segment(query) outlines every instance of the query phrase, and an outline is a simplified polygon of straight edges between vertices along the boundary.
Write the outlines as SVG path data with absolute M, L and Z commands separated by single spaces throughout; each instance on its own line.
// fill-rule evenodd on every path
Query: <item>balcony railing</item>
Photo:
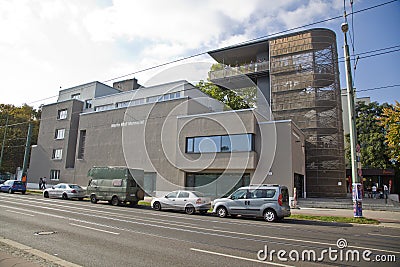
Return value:
M 224 69 L 209 72 L 209 76 L 210 80 L 222 79 L 224 78 L 248 74 L 254 74 L 269 71 L 269 61 L 264 61 L 260 62 L 252 63 L 235 67 L 225 66 Z

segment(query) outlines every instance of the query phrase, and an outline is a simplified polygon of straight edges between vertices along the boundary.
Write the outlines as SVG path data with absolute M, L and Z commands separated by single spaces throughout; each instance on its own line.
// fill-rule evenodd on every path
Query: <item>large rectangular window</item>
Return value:
M 67 119 L 68 112 L 67 109 L 61 109 L 63 110 L 58 110 L 57 119 L 61 120 L 63 119 Z
M 206 153 L 229 152 L 248 152 L 254 150 L 253 134 L 236 134 L 232 135 L 213 136 L 193 137 L 188 137 L 186 140 L 186 153 Z
M 62 149 L 53 149 L 52 158 L 53 159 L 57 160 L 61 160 L 62 158 Z
M 80 133 L 79 141 L 78 152 L 78 159 L 83 159 L 84 157 L 85 148 L 86 136 L 86 130 L 81 130 Z
M 65 135 L 65 129 L 56 129 L 55 135 L 55 139 L 59 140 L 64 139 Z
M 192 190 L 199 191 L 212 198 L 226 196 L 230 194 L 235 190 L 243 186 L 246 186 L 250 184 L 250 173 L 230 173 L 226 172 L 224 173 L 186 173 L 185 186 L 188 190 Z
M 50 170 L 50 180 L 59 180 L 60 178 L 60 170 Z

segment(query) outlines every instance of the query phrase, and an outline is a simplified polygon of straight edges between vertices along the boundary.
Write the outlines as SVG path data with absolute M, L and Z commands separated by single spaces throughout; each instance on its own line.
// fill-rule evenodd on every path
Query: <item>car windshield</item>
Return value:
M 78 185 L 72 184 L 70 184 L 69 187 L 73 189 L 82 189 L 82 187 Z
M 191 192 L 197 197 L 204 197 L 204 194 L 202 192 L 196 191 Z

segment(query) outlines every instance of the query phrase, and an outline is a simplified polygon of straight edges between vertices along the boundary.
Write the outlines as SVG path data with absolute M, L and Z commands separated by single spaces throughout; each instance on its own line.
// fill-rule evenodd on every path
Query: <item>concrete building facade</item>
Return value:
M 77 183 L 86 187 L 88 182 L 87 171 L 94 166 L 124 166 L 145 170 L 145 181 L 142 186 L 149 195 L 162 195 L 166 192 L 179 188 L 199 190 L 212 197 L 222 196 L 236 188 L 253 183 L 276 183 L 288 185 L 293 190 L 296 177 L 305 177 L 305 165 L 304 134 L 290 119 L 274 122 L 261 119 L 256 109 L 249 109 L 234 111 L 226 109 L 223 104 L 206 95 L 185 80 L 144 88 L 125 88 L 121 90 L 96 82 L 60 91 L 58 102 L 43 107 L 38 144 L 32 148 L 32 152 L 28 175 L 33 181 L 45 176 L 51 184 L 62 182 Z M 305 184 L 299 186 L 304 194 Z

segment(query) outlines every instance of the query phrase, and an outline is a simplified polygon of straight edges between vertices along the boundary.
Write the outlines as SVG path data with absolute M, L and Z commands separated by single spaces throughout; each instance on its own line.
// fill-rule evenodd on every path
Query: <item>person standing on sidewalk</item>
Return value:
M 377 188 L 375 184 L 372 186 L 372 194 L 374 199 L 376 199 L 376 196 Z
M 39 182 L 39 190 L 41 190 L 42 189 L 43 179 L 44 178 L 40 177 Z
M 387 204 L 388 195 L 389 193 L 388 186 L 384 184 L 383 187 L 385 202 Z

